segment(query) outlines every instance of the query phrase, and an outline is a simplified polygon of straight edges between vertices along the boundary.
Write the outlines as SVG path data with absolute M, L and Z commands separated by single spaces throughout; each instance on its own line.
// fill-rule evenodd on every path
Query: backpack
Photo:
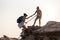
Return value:
M 23 16 L 21 16 L 17 19 L 17 23 L 21 23 L 22 21 Z

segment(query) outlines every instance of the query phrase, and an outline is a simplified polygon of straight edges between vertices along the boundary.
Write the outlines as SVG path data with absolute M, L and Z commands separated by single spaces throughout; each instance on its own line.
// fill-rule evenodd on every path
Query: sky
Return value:
M 60 22 L 60 0 L 0 0 L 0 37 L 4 36 L 2 35 L 7 35 L 9 37 L 18 37 L 20 35 L 21 31 L 22 30 L 18 28 L 18 25 L 16 21 L 19 16 L 23 15 L 23 13 L 25 13 L 29 16 L 33 14 L 36 10 L 36 7 L 39 6 L 42 12 L 41 26 L 45 25 L 48 21 L 56 21 Z M 24 25 L 28 26 L 32 26 L 34 22 L 35 18 L 34 18 L 26 24 Z M 37 19 L 36 25 L 38 25 L 38 21 Z M 27 20 L 27 21 L 31 19 L 32 17 L 31 18 Z M 34 17 L 34 16 L 33 15 L 33 17 Z

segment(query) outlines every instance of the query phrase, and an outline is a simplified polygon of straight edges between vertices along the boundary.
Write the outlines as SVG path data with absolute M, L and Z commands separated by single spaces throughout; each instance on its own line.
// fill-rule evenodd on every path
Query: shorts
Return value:
M 26 25 L 24 25 L 24 22 L 23 22 L 19 23 L 18 24 L 19 29 L 20 28 Z
M 41 16 L 37 16 L 37 19 L 41 19 Z

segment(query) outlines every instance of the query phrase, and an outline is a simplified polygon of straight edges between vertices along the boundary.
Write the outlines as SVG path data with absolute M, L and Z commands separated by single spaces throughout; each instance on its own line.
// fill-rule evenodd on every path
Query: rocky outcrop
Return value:
M 22 39 L 16 38 L 9 38 L 8 36 L 4 35 L 4 36 L 0 38 L 0 40 L 60 40 L 60 22 L 52 21 L 48 21 L 50 22 L 46 22 L 48 23 L 42 27 L 40 26 L 28 26 L 28 28 L 26 30 L 22 31 L 20 36 L 21 38 Z
M 33 26 L 33 27 L 32 26 L 28 26 L 28 28 L 24 31 L 21 34 L 21 36 L 22 37 L 21 40 L 38 40 L 39 36 L 38 36 L 39 34 L 37 32 L 34 31 L 41 28 L 41 27 L 38 26 Z M 37 34 L 38 34 L 38 35 Z M 37 38 L 38 37 L 38 38 Z
M 41 31 L 48 32 L 56 31 L 60 31 L 60 22 L 50 21 L 44 26 L 43 27 L 42 29 L 41 27 Z
M 19 40 L 59 40 L 60 36 L 60 22 L 51 21 L 50 20 L 47 24 L 42 27 L 36 26 L 28 26 L 28 28 L 24 31 L 22 31 L 21 35 L 21 39 Z M 56 37 L 56 35 L 57 35 L 57 36 Z
M 16 38 L 9 38 L 8 36 L 4 35 L 2 35 L 4 36 L 0 38 L 0 40 L 19 40 Z

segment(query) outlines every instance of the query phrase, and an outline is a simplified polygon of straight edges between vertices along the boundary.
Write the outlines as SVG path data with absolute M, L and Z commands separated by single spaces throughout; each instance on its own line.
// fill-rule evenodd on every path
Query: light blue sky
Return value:
M 53 21 L 59 21 L 60 23 L 60 0 L 0 0 L 0 38 L 2 35 L 6 35 L 10 37 L 18 37 L 19 33 L 20 35 L 21 29 L 19 29 L 17 25 L 16 20 L 19 16 L 23 15 L 23 13 L 27 13 L 29 17 L 31 15 L 35 12 L 37 6 L 39 6 L 42 11 L 42 16 L 41 25 L 45 25 L 46 23 L 47 22 L 52 20 Z M 32 19 L 30 23 L 29 21 L 27 25 L 32 25 L 34 21 L 35 17 L 33 20 Z M 38 20 L 36 24 L 38 25 Z

